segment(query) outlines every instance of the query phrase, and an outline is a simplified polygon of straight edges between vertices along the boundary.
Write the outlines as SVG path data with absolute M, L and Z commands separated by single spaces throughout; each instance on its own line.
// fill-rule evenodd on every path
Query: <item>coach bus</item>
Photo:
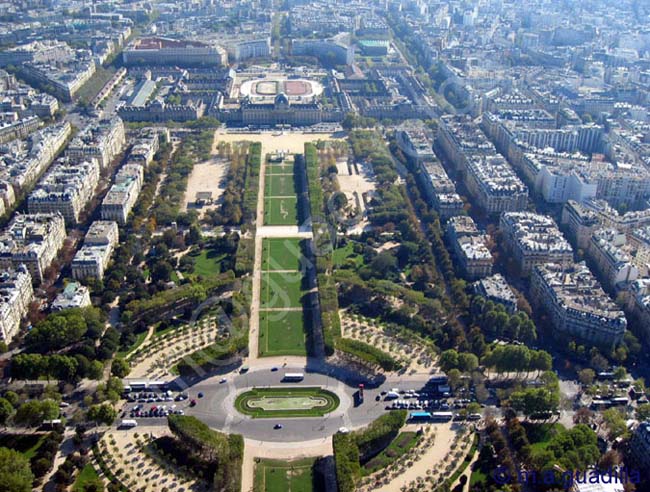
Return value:
M 284 378 L 283 376 L 283 381 L 292 382 L 298 382 L 303 381 L 304 377 L 304 373 L 285 373 Z
M 414 412 L 410 412 L 409 419 L 411 421 L 416 422 L 423 421 L 427 421 L 431 420 L 432 416 L 433 415 L 429 412 L 423 411 L 418 411 Z
M 453 417 L 453 413 L 451 412 L 434 412 L 432 413 L 431 414 L 431 420 L 437 422 L 447 422 L 451 421 Z

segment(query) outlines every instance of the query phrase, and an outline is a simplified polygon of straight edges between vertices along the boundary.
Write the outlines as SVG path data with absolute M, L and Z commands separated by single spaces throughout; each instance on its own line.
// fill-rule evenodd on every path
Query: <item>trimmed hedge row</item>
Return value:
M 394 371 L 404 367 L 401 363 L 385 352 L 371 345 L 361 341 L 342 337 L 337 340 L 336 347 L 340 351 L 348 353 L 366 362 L 380 366 L 384 371 Z
M 361 476 L 361 461 L 366 456 L 380 452 L 389 445 L 398 434 L 406 420 L 407 410 L 396 410 L 381 416 L 363 430 L 347 434 L 338 433 L 333 436 L 333 448 L 337 478 L 339 492 L 354 492 L 356 482 Z
M 228 492 L 239 492 L 241 488 L 241 480 L 244 445 L 243 436 L 235 434 L 226 435 L 213 430 L 195 417 L 179 415 L 169 415 L 168 420 L 169 428 L 176 438 L 179 446 L 185 450 L 188 454 L 206 462 L 216 464 L 216 471 L 213 480 L 213 489 Z

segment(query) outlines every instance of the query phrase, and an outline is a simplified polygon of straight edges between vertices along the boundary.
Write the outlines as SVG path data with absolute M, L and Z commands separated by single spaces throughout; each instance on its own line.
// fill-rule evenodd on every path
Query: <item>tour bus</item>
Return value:
M 137 427 L 138 424 L 136 420 L 124 419 L 121 422 L 120 427 L 123 428 L 130 428 Z
M 304 377 L 304 373 L 285 373 L 283 379 L 283 381 L 292 382 L 298 382 L 303 381 Z
M 451 412 L 435 412 L 431 413 L 431 420 L 433 421 L 442 422 L 446 422 L 451 421 L 453 417 L 453 413 Z
M 431 420 L 432 416 L 433 415 L 429 412 L 423 411 L 418 411 L 414 412 L 410 412 L 409 419 L 411 421 L 427 421 Z
M 432 376 L 431 376 L 427 384 L 430 385 L 441 385 L 439 384 L 445 385 L 448 383 L 448 379 L 446 375 L 442 374 L 437 374 Z

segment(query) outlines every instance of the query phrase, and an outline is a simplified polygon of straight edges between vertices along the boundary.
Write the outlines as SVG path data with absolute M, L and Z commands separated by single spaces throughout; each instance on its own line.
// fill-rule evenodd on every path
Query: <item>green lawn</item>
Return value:
M 306 292 L 303 286 L 303 276 L 301 272 L 263 272 L 261 282 L 261 290 L 260 309 L 276 309 L 297 308 L 302 306 L 302 299 Z
M 419 437 L 416 432 L 402 432 L 380 453 L 362 466 L 362 475 L 368 475 L 388 466 L 417 444 Z
M 294 193 L 294 196 L 287 198 L 265 198 L 264 211 L 264 225 L 298 225 L 298 200 Z
M 356 267 L 360 267 L 364 264 L 363 256 L 354 252 L 353 246 L 354 244 L 353 242 L 349 241 L 344 247 L 335 249 L 332 254 L 332 260 L 334 265 L 338 267 L 344 266 L 350 258 L 353 262 Z
M 277 164 L 267 165 L 266 170 L 265 175 L 267 180 L 269 175 L 284 174 L 292 174 L 294 171 L 294 166 L 291 162 L 291 164 L 285 164 L 281 165 Z
M 72 487 L 72 492 L 79 492 L 83 490 L 86 483 L 95 481 L 99 479 L 99 476 L 94 468 L 92 464 L 88 463 L 84 467 L 80 472 L 77 477 Z
M 303 246 L 306 246 L 306 240 L 302 240 L 295 238 L 264 238 L 263 243 L 262 270 L 266 271 L 279 270 L 300 270 Z
M 147 334 L 147 330 L 138 334 L 135 341 L 127 350 L 116 353 L 118 358 L 125 358 L 129 356 L 143 343 L 145 338 Z
M 226 258 L 227 254 L 218 254 L 213 250 L 205 249 L 200 252 L 200 254 L 194 257 L 195 263 L 193 270 L 193 273 L 205 277 L 215 276 L 221 273 L 221 261 Z
M 44 441 L 47 435 L 48 434 L 8 434 L 0 436 L 0 447 L 6 447 L 19 452 L 29 459 L 33 458 Z
M 319 417 L 332 412 L 338 407 L 340 400 L 336 394 L 318 387 L 277 387 L 273 388 L 255 388 L 238 395 L 235 401 L 235 407 L 239 412 L 256 418 L 301 417 Z
M 295 187 L 294 175 L 291 173 L 289 174 L 275 174 L 266 176 L 265 183 L 265 197 L 280 197 L 295 196 L 296 192 Z
M 303 310 L 298 311 L 261 311 L 259 317 L 259 342 L 258 344 L 259 356 L 267 356 L 290 355 L 307 356 L 306 337 L 307 327 L 304 319 Z
M 255 492 L 311 492 L 315 490 L 313 469 L 316 458 L 307 458 L 302 460 L 290 461 L 284 461 L 264 459 L 260 459 L 255 466 L 255 471 L 254 488 Z
M 544 450 L 550 441 L 552 437 L 558 433 L 562 432 L 565 428 L 561 423 L 534 423 L 526 422 L 522 424 L 526 430 L 527 435 L 530 442 L 531 451 L 534 453 L 538 453 Z

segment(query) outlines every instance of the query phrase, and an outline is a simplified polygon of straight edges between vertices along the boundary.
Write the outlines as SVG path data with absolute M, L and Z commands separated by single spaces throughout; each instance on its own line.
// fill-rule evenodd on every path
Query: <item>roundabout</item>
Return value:
M 298 417 L 320 417 L 335 410 L 339 406 L 340 400 L 335 393 L 316 387 L 307 387 L 289 388 L 278 387 L 274 388 L 254 388 L 239 395 L 235 401 L 235 408 L 241 413 L 257 418 Z

